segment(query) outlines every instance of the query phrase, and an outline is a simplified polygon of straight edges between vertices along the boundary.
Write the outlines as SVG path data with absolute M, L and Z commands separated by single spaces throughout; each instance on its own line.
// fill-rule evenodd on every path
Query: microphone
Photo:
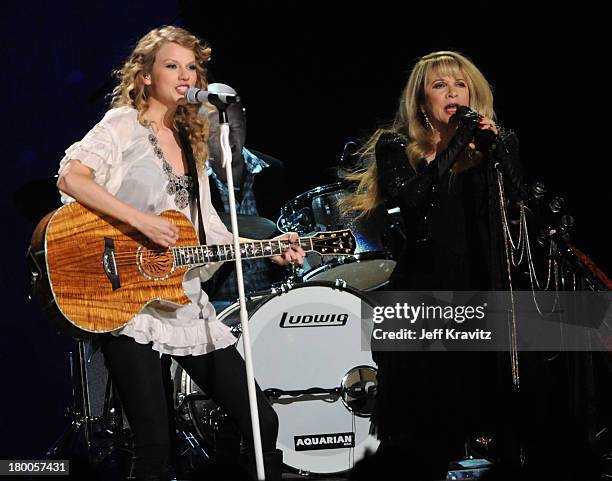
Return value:
M 225 104 L 240 103 L 240 98 L 235 90 L 231 87 L 227 85 L 219 83 L 213 83 L 208 86 L 208 90 L 204 90 L 196 88 L 189 88 L 185 93 L 185 97 L 188 103 L 193 104 L 205 102 L 209 102 L 216 106 L 218 103 Z
M 487 152 L 492 148 L 494 148 L 497 140 L 497 136 L 492 130 L 483 130 L 476 128 L 474 131 L 474 137 L 473 139 L 477 149 L 481 152 Z M 460 121 L 468 122 L 475 126 L 480 122 L 480 115 L 475 111 L 466 106 L 458 106 L 454 117 Z
M 456 113 L 451 117 L 459 121 L 465 121 L 470 122 L 477 125 L 480 121 L 480 114 L 466 106 L 462 105 L 458 105 L 456 109 Z

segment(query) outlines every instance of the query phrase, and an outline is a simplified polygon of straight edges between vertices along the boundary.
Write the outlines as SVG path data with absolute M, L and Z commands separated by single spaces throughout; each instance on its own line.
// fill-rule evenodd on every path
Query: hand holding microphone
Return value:
M 473 110 L 466 106 L 458 106 L 456 113 L 451 117 L 459 122 L 458 133 L 461 128 L 464 138 L 470 131 L 473 136 L 473 142 L 477 150 L 483 153 L 488 152 L 497 140 L 497 136 L 498 132 L 497 127 L 492 120 L 479 114 Z
M 518 145 L 516 137 L 513 133 L 504 139 L 500 138 L 497 126 L 492 120 L 482 116 L 465 106 L 459 106 L 455 115 L 459 118 L 460 122 L 465 121 L 473 123 L 478 115 L 478 127 L 473 132 L 473 142 L 477 150 L 482 153 L 488 153 L 491 162 L 494 168 L 501 171 L 510 181 L 514 196 L 521 199 L 529 199 L 531 195 L 526 188 L 523 181 L 523 175 L 518 158 Z
M 466 106 L 461 105 L 457 107 L 456 113 L 451 118 L 451 122 L 458 122 L 457 128 L 453 137 L 445 150 L 438 154 L 436 157 L 438 168 L 438 175 L 441 177 L 447 173 L 465 148 L 472 145 L 481 152 L 487 152 L 497 139 L 496 130 L 492 131 L 490 125 L 493 124 L 491 120 L 484 117 L 477 112 Z

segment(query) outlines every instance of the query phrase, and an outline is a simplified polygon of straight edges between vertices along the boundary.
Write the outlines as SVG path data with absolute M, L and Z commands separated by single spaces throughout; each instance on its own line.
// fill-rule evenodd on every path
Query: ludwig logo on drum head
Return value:
M 310 435 L 294 436 L 295 451 L 302 451 L 315 450 L 348 448 L 355 447 L 355 436 L 354 432 L 346 432 L 344 433 L 314 434 Z
M 309 314 L 291 315 L 287 312 L 283 312 L 280 322 L 280 328 L 310 327 L 339 326 L 346 325 L 349 315 L 344 313 L 340 314 Z

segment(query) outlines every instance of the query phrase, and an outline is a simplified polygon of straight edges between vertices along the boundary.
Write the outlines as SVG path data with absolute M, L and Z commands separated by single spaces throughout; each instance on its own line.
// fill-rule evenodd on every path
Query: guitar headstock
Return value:
M 356 240 L 350 229 L 342 229 L 344 230 L 319 232 L 310 237 L 312 244 L 313 250 L 322 255 L 335 255 L 339 256 L 344 255 L 354 255 L 356 247 Z

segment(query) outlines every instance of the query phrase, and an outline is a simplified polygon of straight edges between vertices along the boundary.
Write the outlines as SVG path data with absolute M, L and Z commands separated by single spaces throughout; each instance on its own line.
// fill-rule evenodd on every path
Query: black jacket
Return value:
M 473 130 L 461 130 L 461 125 L 449 146 L 428 164 L 424 160 L 414 171 L 406 155 L 407 137 L 395 132 L 382 134 L 375 147 L 379 186 L 388 204 L 400 206 L 408 237 L 392 278 L 392 289 L 436 289 L 459 290 L 503 289 L 507 283 L 497 175 L 502 173 L 506 196 L 512 202 L 526 197 L 526 191 L 518 158 L 518 139 L 512 131 L 501 130 L 494 142 L 488 145 L 483 160 L 479 165 L 459 174 L 451 175 L 450 170 L 458 155 L 473 138 Z

